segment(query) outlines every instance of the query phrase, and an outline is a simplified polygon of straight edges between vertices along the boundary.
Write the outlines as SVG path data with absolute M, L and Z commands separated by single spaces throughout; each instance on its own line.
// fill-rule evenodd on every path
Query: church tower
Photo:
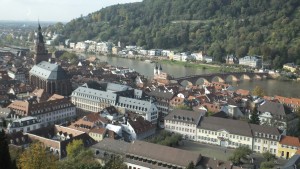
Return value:
M 34 63 L 37 64 L 41 62 L 42 61 L 48 61 L 48 52 L 45 47 L 45 44 L 44 39 L 42 33 L 40 24 L 38 24 L 38 30 L 35 46 L 35 53 L 36 51 L 34 58 Z

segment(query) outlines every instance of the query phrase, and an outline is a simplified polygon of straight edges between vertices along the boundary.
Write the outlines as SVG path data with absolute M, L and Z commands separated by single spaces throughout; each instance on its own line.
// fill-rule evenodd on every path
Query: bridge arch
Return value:
M 259 75 L 255 74 L 253 77 L 253 80 L 261 80 L 263 78 Z
M 195 83 L 195 85 L 203 85 L 204 83 L 208 83 L 209 81 L 205 78 L 198 78 Z
M 228 75 L 225 80 L 227 82 L 235 82 L 239 81 L 239 77 L 238 79 L 235 75 Z
M 224 79 L 219 76 L 213 76 L 211 82 L 219 82 L 223 83 L 226 81 Z
M 251 80 L 251 77 L 250 76 L 246 74 L 243 74 L 239 77 L 240 81 Z
M 181 87 L 182 86 L 186 86 L 184 87 L 188 86 L 192 86 L 193 84 L 193 83 L 187 80 L 184 80 L 180 82 Z

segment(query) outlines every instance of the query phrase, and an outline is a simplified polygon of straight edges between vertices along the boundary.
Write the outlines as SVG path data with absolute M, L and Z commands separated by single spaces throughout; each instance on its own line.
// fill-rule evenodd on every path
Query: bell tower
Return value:
M 36 51 L 34 58 L 34 63 L 37 64 L 41 62 L 42 61 L 48 61 L 48 52 L 45 47 L 45 44 L 40 24 L 38 24 L 38 30 L 36 39 L 35 48 L 35 53 Z

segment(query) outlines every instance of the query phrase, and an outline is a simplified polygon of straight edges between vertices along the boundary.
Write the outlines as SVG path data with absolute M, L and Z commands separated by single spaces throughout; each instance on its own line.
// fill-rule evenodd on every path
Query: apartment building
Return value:
M 276 155 L 278 149 L 277 144 L 280 140 L 281 134 L 276 127 L 264 126 L 247 123 L 249 122 L 216 117 L 210 116 L 205 118 L 204 113 L 182 110 L 175 110 L 171 113 L 165 118 L 165 130 L 183 135 L 184 138 L 191 140 L 209 144 L 218 145 L 222 147 L 237 148 L 241 146 L 245 146 L 256 152 L 261 153 L 268 151 L 273 154 Z
M 22 119 L 17 119 L 8 124 L 7 128 L 7 132 L 10 133 L 15 133 L 21 131 L 25 133 L 29 131 L 39 129 L 41 127 L 41 123 L 40 120 L 37 119 L 37 117 L 33 117 L 29 116 L 28 117 L 20 118 Z
M 241 121 L 229 119 L 214 117 L 204 117 L 201 121 L 199 125 L 197 127 L 197 141 L 210 144 L 218 145 L 224 147 L 236 148 L 242 146 L 246 146 L 252 149 L 252 142 L 253 140 L 251 130 L 248 123 Z
M 288 159 L 295 155 L 295 154 L 299 154 L 300 146 L 300 141 L 298 137 L 287 136 L 283 136 L 278 144 L 278 148 L 277 157 L 279 157 L 283 158 Z
M 239 63 L 240 65 L 244 65 L 249 66 L 255 68 L 261 68 L 262 66 L 262 61 L 261 57 L 255 56 L 246 56 L 244 57 L 239 59 Z
M 71 98 L 72 103 L 76 105 L 76 107 L 84 111 L 91 112 L 99 112 L 105 108 L 110 106 L 114 106 L 122 113 L 129 111 L 137 113 L 141 115 L 144 119 L 153 123 L 157 122 L 158 115 L 158 111 L 155 100 L 150 97 L 144 94 L 143 90 L 134 89 L 129 86 L 111 83 L 103 83 L 99 84 L 93 82 L 93 84 L 87 83 L 73 91 Z
M 34 104 L 34 103 L 27 101 L 15 101 L 8 106 L 7 108 L 9 108 L 16 112 L 15 113 L 16 115 L 25 117 L 28 116 L 36 117 L 42 122 L 41 126 L 47 126 L 51 124 L 56 124 L 64 122 L 67 120 L 69 120 L 73 119 L 76 115 L 76 110 L 75 105 L 71 103 L 68 99 L 62 98 L 64 99 L 51 100 L 44 102 Z
M 253 151 L 260 153 L 262 153 L 268 151 L 273 154 L 276 155 L 277 153 L 278 147 L 277 145 L 280 140 L 281 135 L 280 134 L 279 130 L 275 127 L 264 126 L 260 125 L 253 124 L 249 124 L 253 134 Z
M 201 117 L 205 115 L 205 111 L 204 110 L 200 112 L 184 110 L 182 110 L 174 109 L 171 114 L 167 115 L 165 118 L 165 130 L 183 135 L 184 138 L 190 140 L 196 141 L 197 139 L 197 135 L 196 131 L 197 127 L 199 124 Z

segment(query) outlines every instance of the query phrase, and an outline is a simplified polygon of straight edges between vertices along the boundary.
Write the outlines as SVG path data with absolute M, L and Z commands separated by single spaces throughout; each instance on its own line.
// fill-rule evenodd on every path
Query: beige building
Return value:
M 245 146 L 258 153 L 269 152 L 275 155 L 277 152 L 277 145 L 280 139 L 281 135 L 279 131 L 276 127 L 264 126 L 253 124 L 249 124 L 248 122 L 216 117 L 206 117 L 199 112 L 195 112 L 183 110 L 176 110 L 165 117 L 165 130 L 183 135 L 183 137 L 187 139 L 204 143 L 218 145 L 222 147 L 237 148 L 241 146 Z
M 196 134 L 197 127 L 199 124 L 201 117 L 202 116 L 206 113 L 204 112 L 197 112 L 193 111 L 181 110 L 175 109 L 172 113 L 166 116 L 165 119 L 165 130 L 171 132 L 177 133 L 183 135 L 183 137 L 187 139 L 196 141 L 197 139 L 197 132 Z
M 252 149 L 252 142 L 253 140 L 251 130 L 248 123 L 241 121 L 222 118 L 214 117 L 204 117 L 201 121 L 199 126 L 197 126 L 197 141 L 205 143 L 218 145 L 224 147 L 236 148 L 242 146 L 246 146 Z
M 94 140 L 98 142 L 102 141 L 105 136 L 106 132 L 107 132 L 106 128 L 94 128 L 89 131 L 89 136 L 94 139 Z

